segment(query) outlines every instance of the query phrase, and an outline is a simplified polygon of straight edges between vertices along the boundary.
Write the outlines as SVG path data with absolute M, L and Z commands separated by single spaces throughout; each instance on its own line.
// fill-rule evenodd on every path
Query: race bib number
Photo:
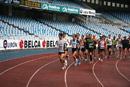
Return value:
M 59 50 L 64 50 L 62 49 L 63 47 L 61 44 L 59 47 Z
M 72 48 L 76 48 L 76 44 L 74 43 L 72 43 Z
M 89 48 L 92 48 L 93 46 L 93 44 L 89 44 Z

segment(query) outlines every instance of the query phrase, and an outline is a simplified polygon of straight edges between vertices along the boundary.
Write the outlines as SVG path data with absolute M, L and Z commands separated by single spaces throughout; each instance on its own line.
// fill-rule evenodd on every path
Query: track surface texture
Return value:
M 58 53 L 52 53 L 36 55 L 21 57 L 23 58 L 14 59 L 0 62 L 0 87 L 130 87 L 130 59 L 122 60 L 117 59 L 113 56 L 110 57 L 110 59 L 104 59 L 104 61 L 102 62 L 97 61 L 99 60 L 94 60 L 94 64 L 90 64 L 87 62 L 82 62 L 81 65 L 79 65 L 75 67 L 73 64 L 74 64 L 71 52 L 69 52 L 70 58 L 70 60 L 68 60 L 68 66 L 66 70 L 61 70 L 61 65 L 58 58 Z

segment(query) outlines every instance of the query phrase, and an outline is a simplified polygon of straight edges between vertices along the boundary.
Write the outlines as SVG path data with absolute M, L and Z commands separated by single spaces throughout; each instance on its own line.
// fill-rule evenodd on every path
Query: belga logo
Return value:
M 41 42 L 36 40 L 34 41 L 28 40 L 30 41 L 25 40 L 24 43 L 24 48 L 40 48 L 41 47 L 40 43 Z
M 17 47 L 17 43 L 13 41 L 7 42 L 9 41 L 5 40 L 3 42 L 3 46 L 5 49 L 8 48 L 12 48 Z
M 41 46 L 40 41 L 34 40 L 35 41 L 31 40 L 23 40 L 25 41 L 21 40 L 19 43 L 20 48 L 24 48 L 22 47 L 27 48 L 40 48 Z

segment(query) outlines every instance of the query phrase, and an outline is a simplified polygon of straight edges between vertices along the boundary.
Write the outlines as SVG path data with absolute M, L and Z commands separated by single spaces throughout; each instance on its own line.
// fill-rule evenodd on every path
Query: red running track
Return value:
M 130 75 L 130 60 L 122 60 L 118 61 L 118 60 L 113 57 L 110 58 L 110 60 L 105 59 L 102 63 L 95 60 L 95 64 L 91 65 L 87 63 L 83 63 L 79 66 L 74 67 L 73 64 L 73 58 L 71 57 L 72 58 L 68 61 L 69 63 L 68 67 L 65 71 L 61 70 L 61 65 L 58 59 L 58 57 L 57 53 L 48 53 L 50 54 L 45 54 L 30 56 L 25 57 L 7 61 L 1 62 L 0 63 L 0 87 L 130 87 L 130 81 L 129 83 Z M 125 78 L 120 74 L 122 74 L 127 78 Z M 70 55 L 72 54 L 70 53 L 69 53 Z M 117 63 L 117 68 L 116 66 Z M 121 73 L 118 72 L 120 71 Z

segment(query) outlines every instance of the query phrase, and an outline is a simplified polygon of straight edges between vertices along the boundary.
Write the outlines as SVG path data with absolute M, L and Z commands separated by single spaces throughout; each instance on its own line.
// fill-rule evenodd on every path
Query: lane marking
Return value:
M 95 67 L 98 62 L 99 61 L 96 61 L 93 66 L 92 69 L 93 74 L 96 79 L 100 84 L 102 87 L 105 87 L 103 84 L 96 75 L 95 71 Z
M 120 60 L 117 60 L 116 64 L 115 65 L 116 69 L 120 75 L 128 81 L 130 82 L 130 78 L 129 80 L 123 73 L 122 74 L 118 67 L 118 64 Z
M 14 66 L 7 69 L 0 73 L 0 76 L 5 73 L 8 72 L 8 71 L 13 69 L 24 64 L 32 62 L 38 60 L 42 59 L 53 56 L 57 56 L 55 55 L 51 55 L 51 56 L 39 57 L 41 58 L 29 60 L 18 64 Z
M 26 85 L 26 87 L 29 87 L 29 85 L 35 75 L 43 68 L 50 64 L 55 62 L 59 60 L 59 59 L 52 61 L 44 65 L 35 71 L 28 81 Z
M 65 87 L 68 87 L 67 80 L 67 73 L 69 69 L 74 63 L 73 61 L 67 68 L 65 71 L 64 77 Z

